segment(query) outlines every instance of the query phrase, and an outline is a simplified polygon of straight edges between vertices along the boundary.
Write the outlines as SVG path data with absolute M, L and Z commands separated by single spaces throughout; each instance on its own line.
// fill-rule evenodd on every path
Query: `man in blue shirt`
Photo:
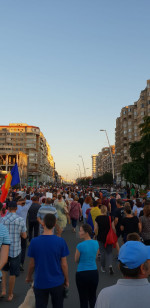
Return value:
M 33 239 L 30 244 L 28 252 L 30 259 L 26 281 L 31 283 L 34 270 L 34 290 L 36 302 L 36 308 L 47 308 L 49 297 L 49 293 L 51 296 L 52 304 L 53 308 L 63 308 L 63 295 L 64 287 L 69 287 L 68 268 L 67 261 L 66 257 L 70 254 L 66 243 L 64 239 L 52 234 L 56 223 L 56 217 L 52 214 L 46 214 L 43 221 L 44 233 L 40 236 Z

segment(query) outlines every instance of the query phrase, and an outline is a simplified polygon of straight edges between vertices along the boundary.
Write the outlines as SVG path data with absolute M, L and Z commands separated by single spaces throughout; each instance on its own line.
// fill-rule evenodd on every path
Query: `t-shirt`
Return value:
M 50 205 L 46 204 L 44 205 L 42 205 L 39 209 L 37 214 L 37 218 L 38 217 L 43 221 L 46 214 L 51 214 L 55 215 L 56 219 L 58 217 L 56 208 Z M 43 226 L 40 224 L 40 234 L 42 234 L 44 230 Z
M 29 223 L 30 222 L 36 222 L 37 220 L 37 215 L 38 211 L 41 206 L 40 204 L 36 203 L 32 203 L 32 204 L 29 209 L 28 214 Z
M 109 216 L 102 215 L 98 216 L 95 220 L 97 222 L 98 226 L 98 234 L 97 238 L 99 242 L 100 241 L 104 243 L 106 242 L 106 238 L 108 233 L 110 229 Z
M 121 236 L 119 235 L 122 234 L 121 229 L 120 231 L 120 226 L 122 223 L 122 221 L 124 217 L 124 207 L 119 207 L 121 208 L 118 208 L 115 210 L 114 217 L 118 218 L 118 222 L 116 226 L 115 225 L 117 236 Z
M 95 308 L 128 308 L 126 307 L 133 308 L 148 308 L 150 305 L 150 284 L 147 279 L 119 279 L 115 285 L 102 289 L 97 299 L 96 303 Z
M 134 215 L 137 210 L 137 217 L 139 217 L 140 213 L 143 209 L 142 207 L 137 207 L 135 204 L 133 207 L 133 211 Z
M 117 199 L 114 198 L 110 199 L 111 209 L 111 216 L 114 216 L 115 211 L 117 207 L 116 206 L 116 200 Z
M 57 235 L 40 235 L 40 236 L 33 239 L 31 241 L 28 251 L 28 256 L 34 258 L 35 266 L 34 284 L 35 288 L 42 289 L 52 288 L 63 284 L 64 282 L 64 277 L 61 266 L 61 258 L 65 257 L 69 255 L 69 251 L 66 243 L 64 239 L 56 236 Z
M 99 248 L 99 244 L 98 243 L 96 240 L 86 240 L 77 245 L 77 249 L 80 253 L 80 257 L 78 266 L 77 271 L 77 272 L 84 271 L 95 270 L 97 269 L 96 260 L 96 255 Z
M 95 220 L 97 216 L 101 215 L 101 211 L 97 205 L 95 208 L 94 206 L 91 210 L 91 214 L 93 222 L 94 225 L 95 221 Z
M 135 233 L 139 233 L 138 225 L 139 221 L 139 219 L 135 216 L 131 217 L 132 218 L 127 217 L 123 218 L 122 223 L 122 224 L 124 227 L 124 234 L 127 235 L 130 233 L 137 232 Z

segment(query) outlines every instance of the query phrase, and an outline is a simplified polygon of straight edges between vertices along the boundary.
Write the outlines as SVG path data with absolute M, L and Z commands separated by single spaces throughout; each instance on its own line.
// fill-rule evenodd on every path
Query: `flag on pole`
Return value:
M 19 184 L 20 182 L 18 167 L 17 162 L 14 167 L 12 169 L 10 173 L 8 173 L 7 177 L 6 175 L 6 180 L 1 189 L 2 193 L 0 198 L 0 202 L 4 202 L 7 196 L 10 186 L 13 186 Z

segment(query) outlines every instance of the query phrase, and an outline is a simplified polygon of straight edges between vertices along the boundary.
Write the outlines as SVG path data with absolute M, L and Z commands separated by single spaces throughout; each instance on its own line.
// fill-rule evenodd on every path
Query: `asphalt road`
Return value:
M 76 234 L 72 233 L 70 224 L 63 233 L 63 236 L 67 243 L 70 251 L 70 254 L 68 258 L 69 274 L 70 285 L 69 292 L 69 296 L 68 298 L 64 300 L 64 308 L 76 308 L 80 307 L 78 294 L 75 281 L 75 275 L 77 266 L 74 261 L 74 257 L 76 245 L 78 244 L 80 240 Z M 16 282 L 14 292 L 14 298 L 12 302 L 7 302 L 6 299 L 0 299 L 0 308 L 18 308 L 21 303 L 22 303 L 29 288 L 29 285 L 25 283 L 26 274 L 27 270 L 28 262 L 28 258 L 26 258 L 25 267 L 25 271 L 20 273 L 20 275 L 16 280 Z M 98 268 L 99 274 L 99 284 L 97 290 L 97 295 L 98 295 L 101 289 L 107 286 L 109 286 L 115 284 L 120 277 L 121 279 L 121 275 L 118 269 L 117 262 L 115 258 L 116 252 L 114 249 L 114 262 L 113 260 L 114 275 L 110 276 L 109 273 L 101 273 L 100 268 L 100 261 L 97 261 Z M 52 307 L 51 304 L 50 299 L 49 302 L 48 308 Z

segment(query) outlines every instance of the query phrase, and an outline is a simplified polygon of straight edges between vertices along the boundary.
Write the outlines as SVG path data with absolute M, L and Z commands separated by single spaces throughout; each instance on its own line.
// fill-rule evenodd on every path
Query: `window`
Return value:
M 144 116 L 145 112 L 143 110 L 141 113 L 141 116 Z
M 130 121 L 128 121 L 128 125 L 131 125 L 133 123 Z
M 124 110 L 123 112 L 124 116 L 126 114 L 126 110 Z
M 138 115 L 137 114 L 137 111 L 134 111 L 134 116 Z
M 139 135 L 136 133 L 134 133 L 134 136 L 137 137 Z
M 138 129 L 137 128 L 137 125 L 134 125 L 134 130 Z
M 127 134 L 127 130 L 124 130 L 124 134 Z
M 128 112 L 132 112 L 132 109 L 130 108 L 129 107 Z
M 142 103 L 141 106 L 141 108 L 144 108 L 144 103 Z
M 129 130 L 128 128 L 128 132 L 132 132 L 132 131 L 131 127 Z

